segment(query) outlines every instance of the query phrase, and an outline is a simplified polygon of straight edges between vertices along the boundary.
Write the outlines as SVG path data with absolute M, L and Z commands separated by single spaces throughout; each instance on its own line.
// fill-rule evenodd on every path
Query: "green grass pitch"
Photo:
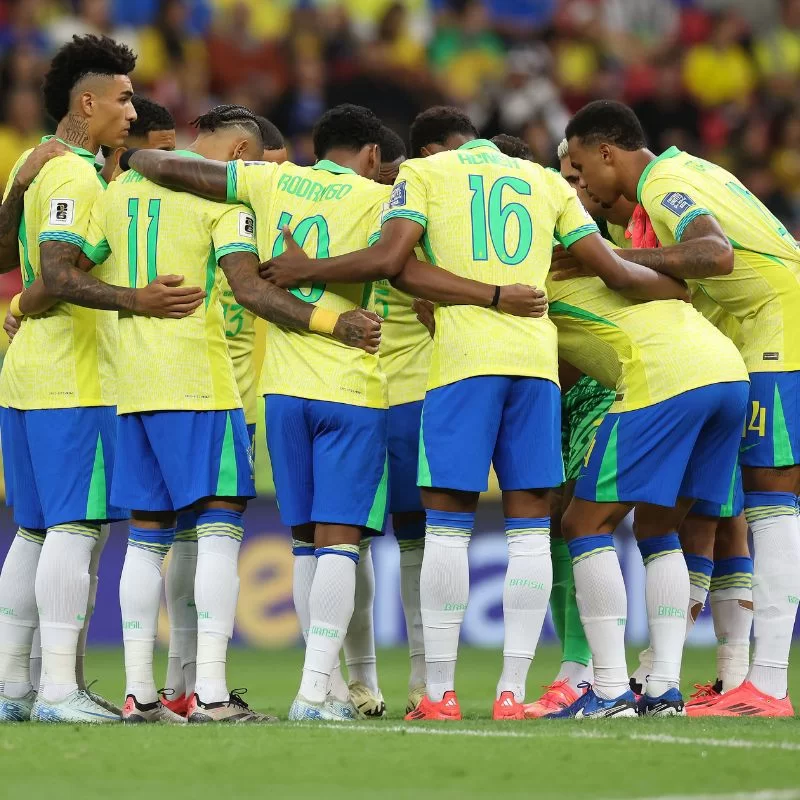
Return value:
M 465 721 L 453 724 L 402 722 L 408 666 L 404 650 L 380 651 L 379 672 L 389 711 L 388 719 L 330 728 L 286 723 L 253 727 L 52 727 L 26 724 L 0 726 L 0 783 L 4 798 L 134 798 L 138 800 L 194 798 L 349 798 L 404 797 L 413 798 L 522 797 L 600 800 L 624 798 L 683 800 L 727 799 L 800 800 L 800 720 L 643 720 L 491 722 L 490 718 L 494 687 L 500 668 L 500 653 L 464 648 L 456 680 Z M 228 660 L 232 686 L 248 686 L 247 700 L 256 708 L 285 716 L 299 681 L 302 653 L 298 650 L 273 652 L 235 649 Z M 87 656 L 87 673 L 99 678 L 95 688 L 110 698 L 122 698 L 122 658 L 119 650 L 92 650 Z M 685 691 L 713 674 L 713 653 L 708 650 L 688 650 L 684 660 Z M 537 656 L 528 682 L 530 700 L 556 672 L 558 653 L 546 647 Z M 800 701 L 800 683 L 795 668 L 793 695 Z M 164 657 L 161 653 L 158 674 L 163 675 Z

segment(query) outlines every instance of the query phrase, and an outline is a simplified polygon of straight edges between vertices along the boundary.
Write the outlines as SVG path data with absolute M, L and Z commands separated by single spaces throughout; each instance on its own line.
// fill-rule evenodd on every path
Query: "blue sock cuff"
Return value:
M 505 518 L 505 529 L 506 533 L 510 533 L 516 530 L 525 529 L 545 529 L 550 530 L 551 518 L 547 516 L 539 518 Z
M 464 530 L 470 532 L 474 526 L 474 520 L 475 516 L 474 512 L 451 512 L 431 510 L 426 510 L 426 525 L 431 526 L 453 528 Z
M 328 547 L 318 548 L 314 551 L 314 555 L 318 558 L 325 555 L 336 555 L 348 558 L 358 564 L 359 560 L 359 545 L 344 545 L 333 545 Z
M 753 560 L 749 557 L 738 556 L 724 559 L 715 560 L 712 577 L 719 578 L 737 573 L 752 574 L 753 570 Z
M 676 531 L 659 537 L 655 537 L 638 542 L 639 549 L 645 564 L 654 559 L 675 552 L 682 553 L 679 537 Z
M 702 574 L 709 577 L 711 576 L 714 569 L 714 561 L 704 556 L 693 554 L 684 554 L 684 556 L 687 566 L 688 571 Z
M 425 520 L 421 519 L 419 521 L 402 525 L 394 528 L 394 532 L 395 538 L 399 541 L 404 541 L 415 540 L 424 538 L 426 530 L 426 524 Z
M 611 534 L 580 537 L 567 542 L 567 546 L 574 563 L 592 555 L 594 555 L 600 552 L 615 551 L 613 539 Z
M 147 544 L 165 545 L 167 546 L 171 545 L 174 539 L 176 531 L 175 527 L 164 529 L 147 529 L 138 527 L 131 525 L 129 528 L 129 534 L 128 538 L 129 542 L 135 542 Z
M 798 500 L 797 496 L 789 492 L 745 492 L 745 508 L 749 508 L 757 506 L 789 506 L 796 507 Z
M 315 547 L 313 543 L 308 543 L 300 540 L 292 539 L 292 554 L 295 556 L 315 556 Z
M 197 517 L 197 525 L 203 525 L 217 523 L 242 526 L 243 522 L 243 512 L 226 509 L 208 509 L 199 513 Z

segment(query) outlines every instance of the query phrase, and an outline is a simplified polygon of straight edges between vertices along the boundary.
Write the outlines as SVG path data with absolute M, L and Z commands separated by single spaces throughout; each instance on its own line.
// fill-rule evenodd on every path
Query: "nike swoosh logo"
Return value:
M 740 447 L 740 453 L 751 449 L 757 446 L 761 442 L 757 442 L 757 443 L 745 446 Z

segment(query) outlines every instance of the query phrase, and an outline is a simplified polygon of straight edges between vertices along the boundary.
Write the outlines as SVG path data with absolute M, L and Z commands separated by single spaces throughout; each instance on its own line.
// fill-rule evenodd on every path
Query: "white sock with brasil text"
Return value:
M 750 666 L 750 638 L 753 620 L 752 585 L 753 562 L 750 557 L 738 556 L 715 561 L 710 586 L 710 601 L 717 644 L 717 678 L 722 681 L 723 692 L 736 688 L 745 680 Z

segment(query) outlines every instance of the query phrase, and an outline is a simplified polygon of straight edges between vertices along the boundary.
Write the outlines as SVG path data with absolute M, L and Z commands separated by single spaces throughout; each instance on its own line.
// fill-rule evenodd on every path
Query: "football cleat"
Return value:
M 187 715 L 190 698 L 183 694 L 180 695 L 174 699 L 171 699 L 166 696 L 166 692 L 162 692 L 160 695 L 160 700 L 163 706 L 179 716 L 186 717 Z
M 310 701 L 298 694 L 295 698 L 289 710 L 288 719 L 292 721 L 352 722 L 357 721 L 358 713 L 352 703 L 339 700 L 329 695 L 324 702 L 317 703 Z
M 746 681 L 739 686 L 721 695 L 718 699 L 703 706 L 686 708 L 689 717 L 717 716 L 724 717 L 794 717 L 794 710 L 788 695 L 781 699 L 771 696 L 759 691 L 750 681 Z
M 64 700 L 57 702 L 49 702 L 39 696 L 33 705 L 30 718 L 32 722 L 48 723 L 93 724 L 120 722 L 120 716 L 113 714 L 92 700 L 89 694 L 83 690 L 78 689 L 69 694 Z
M 690 710 L 693 708 L 700 708 L 716 702 L 722 696 L 722 682 L 718 679 L 715 683 L 701 684 L 695 684 L 696 691 L 690 696 L 690 700 L 685 705 L 687 715 L 691 716 Z
M 409 691 L 406 709 L 406 715 L 417 708 L 424 697 L 425 697 L 426 689 L 425 685 L 418 686 L 409 688 Z
M 680 692 L 677 688 L 672 688 L 658 697 L 652 698 L 645 694 L 640 697 L 637 708 L 639 715 L 649 717 L 682 716 L 686 715 L 683 698 Z
M 516 701 L 512 691 L 503 691 L 495 701 L 493 707 L 493 720 L 525 720 L 524 708 L 523 704 Z
M 628 690 L 618 697 L 613 699 L 600 698 L 589 684 L 582 683 L 578 686 L 586 691 L 566 709 L 548 714 L 546 718 L 550 719 L 561 718 L 588 718 L 633 717 L 637 716 L 637 708 L 635 696 L 632 691 Z
M 546 691 L 538 700 L 524 706 L 525 718 L 530 719 L 543 717 L 566 708 L 573 704 L 580 697 L 569 684 L 568 679 L 563 679 L 545 687 Z
M 30 720 L 32 708 L 37 698 L 37 692 L 32 689 L 21 697 L 17 698 L 8 697 L 4 695 L 0 695 L 0 722 L 22 722 Z
M 230 692 L 228 700 L 208 703 L 203 703 L 195 692 L 191 697 L 187 711 L 187 722 L 194 724 L 218 723 L 233 724 L 248 724 L 271 723 L 277 722 L 279 718 L 251 710 L 241 696 L 247 690 L 235 690 Z
M 405 720 L 412 721 L 423 721 L 427 720 L 448 721 L 457 721 L 462 719 L 460 708 L 455 692 L 451 690 L 444 693 L 443 700 L 436 702 L 431 701 L 427 695 L 421 700 L 417 707 L 405 716 Z
M 102 696 L 92 691 L 92 686 L 98 681 L 94 680 L 85 687 L 85 691 L 94 702 L 113 714 L 120 716 L 122 712 L 120 708 L 113 703 Z
M 362 718 L 369 719 L 380 718 L 384 717 L 386 711 L 386 707 L 382 693 L 378 690 L 377 694 L 363 683 L 358 681 L 351 681 L 348 686 L 351 703 L 357 709 L 359 714 Z
M 186 724 L 186 718 L 175 713 L 168 708 L 159 700 L 149 703 L 139 703 L 133 694 L 128 694 L 122 712 L 122 721 L 128 724 L 153 723 Z

